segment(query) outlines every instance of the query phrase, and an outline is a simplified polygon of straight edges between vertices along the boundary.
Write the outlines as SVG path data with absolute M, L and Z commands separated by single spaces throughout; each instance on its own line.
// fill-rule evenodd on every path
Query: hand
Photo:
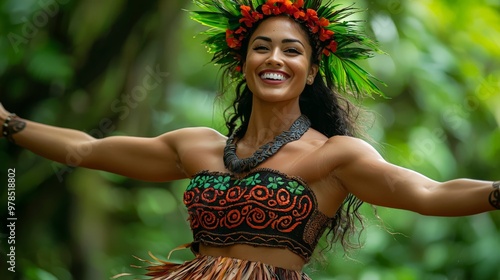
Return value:
M 3 138 L 3 125 L 6 119 L 10 114 L 3 106 L 1 102 L 0 104 L 0 138 Z
M 4 108 L 1 102 L 0 103 L 0 123 L 1 121 L 0 125 L 3 124 L 3 123 L 7 117 L 8 117 L 10 113 Z

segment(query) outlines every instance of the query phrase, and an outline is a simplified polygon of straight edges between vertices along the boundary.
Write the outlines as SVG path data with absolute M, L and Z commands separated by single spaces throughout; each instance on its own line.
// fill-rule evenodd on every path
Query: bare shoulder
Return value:
M 333 145 L 340 146 L 344 148 L 363 149 L 373 149 L 373 147 L 367 142 L 366 141 L 356 137 L 341 135 L 337 135 L 329 138 L 328 139 L 325 143 L 325 145 Z
M 157 137 L 157 140 L 167 147 L 180 158 L 187 153 L 195 152 L 206 155 L 215 153 L 221 149 L 225 144 L 227 138 L 219 132 L 214 129 L 206 127 L 190 127 L 188 128 L 182 128 L 165 133 Z
M 338 135 L 328 138 L 328 139 L 321 148 L 321 152 L 330 157 L 334 157 L 337 164 L 345 164 L 357 160 L 365 158 L 382 158 L 378 152 L 374 147 L 364 140 L 355 137 Z
M 179 147 L 184 144 L 189 145 L 193 145 L 194 143 L 213 142 L 218 142 L 225 141 L 227 138 L 219 132 L 214 129 L 206 127 L 190 127 L 188 128 L 183 128 L 168 132 L 158 136 L 159 139 L 170 145 L 175 147 Z
M 222 154 L 227 138 L 219 132 L 213 129 L 205 127 L 192 127 L 190 128 L 184 128 L 172 131 L 159 136 L 162 140 L 173 152 L 176 155 L 178 164 L 182 169 L 185 174 L 189 177 L 201 170 L 206 170 L 210 169 L 219 170 L 223 170 Z
M 216 130 L 212 128 L 206 127 L 185 127 L 187 128 L 183 128 L 164 133 L 164 134 L 160 135 L 160 137 L 171 134 L 174 134 L 180 136 L 201 137 L 205 137 L 221 139 L 226 137 Z

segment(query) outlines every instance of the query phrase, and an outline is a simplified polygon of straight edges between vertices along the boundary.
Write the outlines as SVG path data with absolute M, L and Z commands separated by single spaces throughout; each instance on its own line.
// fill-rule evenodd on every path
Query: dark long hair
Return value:
M 360 136 L 361 130 L 357 123 L 360 110 L 356 105 L 347 98 L 337 93 L 333 81 L 326 81 L 319 72 L 311 85 L 306 85 L 299 99 L 299 105 L 302 113 L 310 119 L 312 128 L 318 131 L 327 137 L 339 135 L 352 136 Z M 351 242 L 350 237 L 357 232 L 356 221 L 363 229 L 363 217 L 358 211 L 363 202 L 350 193 L 328 225 L 327 239 L 331 248 L 335 242 L 339 241 L 346 252 L 350 249 L 359 247 L 359 242 Z M 226 127 L 228 128 L 228 136 L 236 132 L 236 138 L 243 137 L 247 129 L 252 109 L 252 94 L 243 78 L 237 83 L 235 91 L 236 95 L 232 105 L 225 110 Z M 316 34 L 312 34 L 304 25 L 297 22 L 301 29 L 308 36 L 309 44 L 314 48 L 310 60 L 313 64 L 319 65 L 319 59 L 323 49 L 316 43 L 320 41 Z M 245 58 L 248 48 L 250 37 L 263 20 L 253 26 L 246 38 L 242 43 L 242 48 L 234 55 Z M 226 89 L 226 81 L 221 78 L 221 89 Z M 230 70 L 226 69 L 222 75 L 231 75 Z

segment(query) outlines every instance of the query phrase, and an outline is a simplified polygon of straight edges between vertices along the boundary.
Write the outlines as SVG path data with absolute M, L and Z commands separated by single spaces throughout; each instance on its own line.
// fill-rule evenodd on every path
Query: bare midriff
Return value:
M 283 248 L 273 248 L 258 246 L 254 246 L 242 244 L 219 247 L 209 246 L 200 244 L 200 254 L 212 256 L 221 256 L 259 262 L 273 266 L 296 271 L 301 271 L 305 263 L 304 259 L 287 249 Z

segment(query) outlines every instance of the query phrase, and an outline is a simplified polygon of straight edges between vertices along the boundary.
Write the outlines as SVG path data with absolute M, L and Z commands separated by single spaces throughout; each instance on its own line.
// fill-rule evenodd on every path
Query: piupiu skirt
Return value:
M 152 277 L 151 280 L 312 280 L 309 276 L 303 272 L 276 267 L 259 262 L 219 256 L 218 257 L 202 255 L 198 255 L 195 259 L 178 264 L 162 261 L 160 264 L 156 264 L 145 267 L 148 271 L 146 275 Z

